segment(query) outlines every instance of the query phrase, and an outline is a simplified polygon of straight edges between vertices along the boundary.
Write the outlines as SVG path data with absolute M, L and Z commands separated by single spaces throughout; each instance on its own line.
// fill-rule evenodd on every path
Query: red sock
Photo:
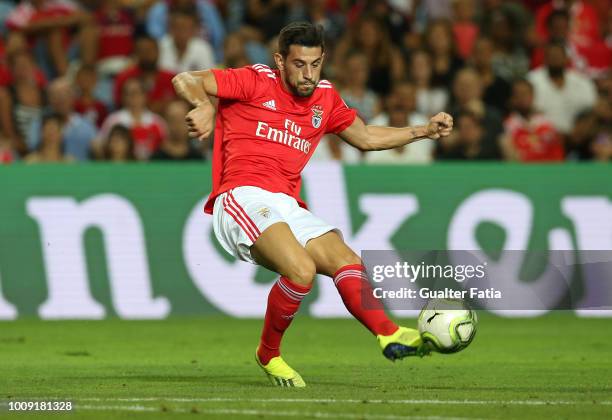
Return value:
M 359 264 L 345 266 L 338 270 L 334 275 L 334 282 L 346 307 L 353 316 L 375 335 L 389 335 L 394 333 L 399 327 L 388 318 L 380 301 L 373 296 L 369 282 L 367 281 L 365 267 Z M 362 297 L 368 300 L 363 302 Z
M 302 299 L 307 295 L 312 286 L 302 286 L 293 282 L 286 277 L 281 277 L 273 286 L 269 294 L 263 329 L 257 354 L 261 363 L 265 365 L 272 358 L 280 355 L 280 348 L 281 340 L 285 331 L 291 323 L 296 312 L 297 312 Z

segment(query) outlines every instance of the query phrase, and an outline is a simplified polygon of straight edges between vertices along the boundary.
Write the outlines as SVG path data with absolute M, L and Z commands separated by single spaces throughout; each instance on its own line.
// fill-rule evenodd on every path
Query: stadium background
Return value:
M 609 312 L 552 311 L 545 316 L 513 319 L 483 313 L 477 338 L 466 352 L 398 365 L 383 360 L 367 331 L 348 317 L 329 279 L 319 279 L 286 338 L 283 349 L 311 386 L 299 394 L 281 395 L 266 385 L 251 358 L 273 273 L 228 258 L 215 242 L 201 203 L 210 191 L 210 143 L 190 140 L 183 119 L 188 106 L 174 97 L 170 79 L 178 71 L 271 62 L 275 34 L 287 22 L 303 18 L 325 26 L 328 50 L 324 74 L 368 123 L 398 126 L 421 123 L 443 109 L 455 116 L 455 134 L 445 142 L 422 141 L 398 151 L 362 154 L 331 136 L 323 140 L 304 175 L 304 196 L 315 213 L 341 228 L 348 242 L 357 249 L 433 249 L 487 247 L 545 251 L 563 246 L 580 260 L 588 250 L 612 250 L 612 75 L 611 71 L 612 17 L 609 1 L 392 0 L 386 1 L 202 0 L 0 1 L 0 163 L 0 244 L 0 320 L 0 356 L 0 417 L 9 400 L 50 398 L 75 401 L 80 418 L 207 414 L 208 418 L 256 416 L 375 419 L 432 418 L 610 418 L 610 363 Z M 612 298 L 609 274 L 594 279 L 576 270 L 585 297 L 608 305 Z M 179 60 L 176 46 L 188 52 Z M 550 80 L 565 81 L 562 89 Z
M 554 249 L 547 236 L 560 227 L 574 238 L 567 246 L 578 251 L 612 248 L 609 163 L 612 153 L 612 14 L 607 1 L 277 1 L 32 1 L 0 1 L 0 160 L 8 165 L 0 171 L 3 199 L 0 244 L 0 317 L 39 316 L 46 318 L 163 318 L 171 314 L 224 313 L 245 316 L 261 316 L 272 273 L 232 261 L 221 251 L 199 206 L 210 190 L 211 141 L 190 140 L 183 118 L 189 107 L 175 96 L 170 80 L 176 72 L 213 67 L 231 67 L 270 62 L 279 28 L 298 18 L 324 25 L 327 45 L 324 77 L 332 81 L 345 99 L 368 123 L 396 126 L 422 124 L 437 111 L 449 111 L 457 121 L 454 136 L 439 142 L 425 140 L 395 151 L 361 153 L 330 135 L 323 139 L 306 174 L 303 193 L 316 213 L 340 227 L 355 249 L 434 249 L 483 247 L 488 241 L 506 249 Z M 332 286 L 323 279 L 316 303 L 304 311 L 317 316 L 347 316 Z M 478 223 L 457 242 L 451 231 L 457 215 L 470 206 L 478 208 Z M 226 303 L 237 290 L 245 293 L 232 306 Z M 607 289 L 590 292 L 608 299 Z

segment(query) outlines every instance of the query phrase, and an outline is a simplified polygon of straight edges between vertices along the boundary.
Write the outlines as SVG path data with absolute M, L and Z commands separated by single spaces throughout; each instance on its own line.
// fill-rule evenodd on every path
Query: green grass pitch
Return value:
M 7 412 L 7 401 L 38 400 L 71 400 L 76 408 L 71 414 L 52 414 L 57 418 L 89 419 L 130 418 L 251 418 L 396 419 L 519 418 L 549 419 L 568 418 L 595 419 L 612 418 L 612 319 L 581 319 L 569 314 L 557 313 L 536 319 L 504 319 L 481 314 L 479 330 L 473 344 L 463 352 L 392 363 L 383 358 L 374 339 L 356 321 L 312 319 L 298 316 L 286 336 L 283 349 L 286 360 L 301 373 L 309 386 L 305 389 L 278 389 L 271 386 L 252 358 L 262 324 L 260 320 L 241 320 L 222 317 L 152 321 L 46 322 L 30 320 L 0 323 L 0 417 L 15 418 L 42 417 L 33 413 Z M 403 320 L 405 325 L 414 324 L 415 320 Z

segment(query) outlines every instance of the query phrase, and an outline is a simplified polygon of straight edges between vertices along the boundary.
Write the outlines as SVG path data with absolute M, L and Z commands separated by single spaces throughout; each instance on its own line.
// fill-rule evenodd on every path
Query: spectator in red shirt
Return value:
M 570 42 L 570 27 L 571 23 L 568 11 L 564 9 L 557 9 L 551 11 L 546 20 L 546 28 L 547 30 L 545 38 L 547 40 L 556 42 L 562 44 L 565 48 L 569 63 L 574 68 L 583 71 L 587 68 L 588 64 L 576 49 L 574 45 Z M 544 65 L 545 57 L 545 45 L 543 44 L 535 48 L 532 53 L 531 60 L 531 68 L 537 68 Z M 540 39 L 544 39 L 542 35 Z
M 78 95 L 75 101 L 74 108 L 76 112 L 88 119 L 91 123 L 99 128 L 102 124 L 108 114 L 106 106 L 94 96 L 94 92 L 97 82 L 97 75 L 95 66 L 85 65 L 80 67 L 76 75 L 76 84 L 78 91 Z
M 166 137 L 167 129 L 164 120 L 158 115 L 150 111 L 147 107 L 147 98 L 141 80 L 137 78 L 133 78 L 126 81 L 122 84 L 123 92 L 122 102 L 125 106 L 118 111 L 110 114 L 104 122 L 100 130 L 96 143 L 96 149 L 100 151 L 105 149 L 105 143 L 109 136 L 110 131 L 115 125 L 120 124 L 129 128 L 134 141 L 135 155 L 138 160 L 148 160 L 151 155 L 158 149 L 162 141 Z
M 590 75 L 597 75 L 604 71 L 612 65 L 612 52 L 608 47 L 603 39 L 597 11 L 591 4 L 582 0 L 557 0 L 548 2 L 537 10 L 535 28 L 540 45 L 544 45 L 549 41 L 563 41 L 567 45 L 574 67 L 578 70 Z M 532 66 L 535 67 L 543 63 L 543 54 L 541 49 L 534 52 Z M 563 22 L 564 18 L 568 22 Z
M 561 134 L 557 132 L 552 123 L 542 114 L 534 112 L 534 88 L 528 80 L 520 79 L 513 84 L 511 101 L 512 112 L 504 123 L 504 135 L 502 139 L 503 152 L 507 160 L 516 160 L 524 162 L 553 161 L 564 161 L 564 151 Z
M 167 103 L 176 97 L 172 81 L 174 73 L 158 68 L 159 53 L 157 41 L 153 38 L 148 36 L 141 36 L 136 40 L 135 51 L 136 64 L 126 69 L 118 75 L 115 82 L 114 91 L 115 106 L 119 108 L 122 104 L 121 99 L 124 85 L 128 79 L 137 78 L 142 82 L 146 92 L 148 105 L 154 112 L 161 113 Z
M 98 8 L 94 11 L 94 18 L 96 23 L 97 47 L 97 57 L 98 65 L 105 74 L 116 74 L 123 70 L 128 64 L 128 57 L 132 54 L 134 46 L 133 38 L 135 31 L 135 18 L 131 10 L 122 6 L 122 2 L 118 0 L 103 0 Z
M 71 30 L 77 30 L 81 56 L 84 62 L 91 63 L 95 62 L 94 49 L 94 33 L 90 15 L 80 9 L 76 3 L 68 0 L 27 0 L 21 2 L 10 14 L 7 19 L 6 24 L 10 30 L 19 31 L 28 36 L 32 46 L 36 46 L 41 41 L 46 48 L 44 52 L 48 53 L 52 69 L 50 69 L 53 75 L 61 76 L 65 74 L 68 68 L 68 57 L 66 53 L 67 47 L 70 43 Z
M 25 37 L 18 32 L 10 32 L 7 37 L 4 55 L 0 53 L 0 87 L 9 86 L 14 82 L 14 71 L 11 70 L 9 63 L 9 59 L 14 56 L 23 52 L 25 52 L 29 54 L 27 41 Z M 34 62 L 34 75 L 37 84 L 40 88 L 44 88 L 46 84 L 46 77 L 40 69 Z
M 453 22 L 452 27 L 455 41 L 457 48 L 457 54 L 464 60 L 468 58 L 471 54 L 477 38 L 479 34 L 479 28 L 474 21 L 475 13 L 476 12 L 475 7 L 474 0 L 457 0 L 454 4 Z

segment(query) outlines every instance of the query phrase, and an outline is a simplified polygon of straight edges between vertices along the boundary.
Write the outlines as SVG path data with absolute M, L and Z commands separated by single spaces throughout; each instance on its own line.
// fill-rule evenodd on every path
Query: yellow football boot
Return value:
M 255 358 L 257 363 L 264 371 L 273 385 L 281 387 L 305 387 L 306 385 L 301 376 L 293 369 L 279 356 L 273 358 L 265 365 L 262 364 L 259 359 L 256 351 Z
M 404 327 L 399 327 L 397 331 L 391 335 L 386 336 L 378 335 L 377 338 L 379 344 L 385 357 L 390 360 L 393 361 L 410 356 L 416 356 L 423 357 L 431 352 L 431 348 L 425 343 L 423 341 L 418 330 Z

